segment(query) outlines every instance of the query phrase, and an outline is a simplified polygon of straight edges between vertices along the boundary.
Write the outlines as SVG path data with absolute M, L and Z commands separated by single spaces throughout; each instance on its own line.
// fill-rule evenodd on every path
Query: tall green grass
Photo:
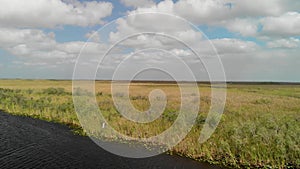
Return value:
M 180 144 L 173 148 L 170 152 L 192 158 L 198 160 L 240 168 L 300 168 L 300 86 L 260 85 L 233 85 L 228 86 L 228 96 L 224 114 L 220 123 L 215 132 L 209 140 L 202 144 L 198 144 L 198 138 L 208 110 L 210 105 L 210 88 L 206 85 L 200 85 L 201 99 L 199 115 L 194 126 L 189 134 Z M 72 100 L 72 94 L 70 88 L 71 83 L 67 81 L 60 83 L 57 81 L 38 81 L 34 90 L 30 84 L 34 83 L 30 81 L 24 81 L 23 85 L 10 87 L 14 81 L 1 81 L 0 86 L 0 109 L 13 114 L 29 116 L 49 121 L 57 122 L 65 124 L 71 127 L 76 133 L 84 135 L 84 131 L 80 128 L 80 124 L 75 113 Z M 99 82 L 96 84 L 97 100 L 99 107 L 109 124 L 120 132 L 130 136 L 138 138 L 156 135 L 171 126 L 177 116 L 176 110 L 178 110 L 180 105 L 179 91 L 176 85 L 168 84 L 164 85 L 154 84 L 135 84 L 130 87 L 131 93 L 130 99 L 135 107 L 141 110 L 145 110 L 149 109 L 148 92 L 158 86 L 165 91 L 169 99 L 166 109 L 160 118 L 148 124 L 136 124 L 122 117 L 115 108 L 111 96 L 109 88 L 109 82 Z

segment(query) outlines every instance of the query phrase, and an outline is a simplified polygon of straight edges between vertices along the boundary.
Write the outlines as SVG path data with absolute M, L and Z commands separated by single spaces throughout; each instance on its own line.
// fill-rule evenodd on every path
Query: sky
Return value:
M 184 80 L 200 80 L 254 81 L 277 81 L 300 82 L 300 0 L 176 0 L 119 0 L 112 1 L 88 0 L 0 0 L 0 78 L 49 79 L 72 79 L 75 74 L 77 78 L 115 79 L 126 79 L 131 78 L 167 80 L 174 78 Z M 225 80 L 222 76 L 223 71 Z

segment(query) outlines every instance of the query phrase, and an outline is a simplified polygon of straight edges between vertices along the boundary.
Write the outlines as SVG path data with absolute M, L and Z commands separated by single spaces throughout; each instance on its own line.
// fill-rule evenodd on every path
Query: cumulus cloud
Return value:
M 271 34 L 284 34 L 288 36 L 293 36 L 299 34 L 298 30 L 300 30 L 298 27 L 299 13 L 290 11 L 299 9 L 300 3 L 289 0 L 284 1 L 276 0 L 263 1 L 257 0 L 245 0 L 241 1 L 237 0 L 179 0 L 175 2 L 169 0 L 165 0 L 151 6 L 141 7 L 129 12 L 129 14 L 151 12 L 158 12 L 172 14 L 180 16 L 198 25 L 221 26 L 227 28 L 230 32 L 235 32 L 243 36 L 256 36 L 260 25 L 262 25 L 266 33 Z M 281 24 L 280 28 L 284 25 L 289 26 L 286 29 L 278 29 L 277 25 Z M 164 22 L 162 18 L 156 18 L 159 22 Z
M 300 40 L 295 38 L 290 38 L 288 39 L 280 39 L 272 41 L 267 43 L 267 46 L 270 48 L 297 48 L 299 46 L 300 42 Z
M 121 44 L 128 47 L 137 48 L 154 47 L 168 49 L 180 46 L 184 43 L 190 45 L 194 43 L 203 39 L 202 33 L 197 30 L 185 20 L 177 18 L 172 15 L 157 13 L 159 14 L 149 13 L 141 13 L 134 11 L 127 17 L 118 19 L 115 24 L 116 30 L 111 32 L 110 33 L 109 39 L 112 44 L 120 40 L 125 39 L 125 41 Z M 138 15 L 132 15 L 136 13 Z
M 10 27 L 43 28 L 51 28 L 64 25 L 87 26 L 95 25 L 104 23 L 103 18 L 111 15 L 113 6 L 110 2 L 85 1 L 81 2 L 76 0 L 28 0 L 24 1 L 16 0 L 0 0 L 0 27 Z
M 93 42 L 100 42 L 101 40 L 100 34 L 96 31 L 92 31 L 85 34 L 85 36 L 86 38 Z
M 191 26 L 185 21 L 177 18 L 171 15 L 157 13 L 153 13 L 153 11 L 149 10 L 150 11 L 141 12 L 137 11 L 133 11 L 129 13 L 130 15 L 124 18 L 119 18 L 116 22 L 117 32 L 115 32 L 111 33 L 111 39 L 115 38 L 112 36 L 121 36 L 126 34 L 126 35 L 138 32 L 166 32 L 170 33 L 171 32 L 175 32 L 179 30 L 186 30 L 191 29 Z M 165 26 L 160 26 L 163 24 Z
M 140 11 L 136 10 L 129 13 L 138 15 L 131 15 L 125 18 L 122 18 L 116 21 L 116 31 L 112 31 L 110 34 L 110 38 L 111 42 L 117 42 L 117 41 L 125 38 L 125 40 L 120 44 L 134 49 L 157 48 L 169 50 L 180 49 L 184 48 L 184 46 L 181 42 L 191 47 L 202 55 L 205 56 L 210 56 L 215 55 L 215 51 L 212 45 L 214 45 L 220 54 L 252 52 L 257 50 L 258 46 L 253 42 L 227 38 L 221 39 L 214 39 L 210 41 L 205 38 L 202 34 L 186 21 L 167 14 L 154 14 L 152 8 L 141 8 L 144 10 Z M 256 24 L 250 20 L 237 19 L 226 23 L 230 29 L 237 31 L 244 36 L 248 36 L 256 34 L 257 28 Z M 158 4 L 158 8 L 162 8 L 162 4 L 164 5 L 169 4 L 169 8 L 174 3 L 171 1 L 165 1 Z M 161 33 L 161 35 L 153 34 L 143 34 L 143 32 L 156 32 Z M 243 29 L 243 27 L 247 22 L 247 27 Z M 170 11 L 166 7 L 164 11 Z
M 103 19 L 111 14 L 113 6 L 108 2 L 87 1 L 69 0 L 41 0 L 37 1 L 31 0 L 26 1 L 10 0 L 2 0 L 0 3 L 0 49 L 4 50 L 13 55 L 18 57 L 18 61 L 12 63 L 21 65 L 19 62 L 26 66 L 52 66 L 59 65 L 74 64 L 76 58 L 85 42 L 77 41 L 67 42 L 61 43 L 56 41 L 54 32 L 46 33 L 39 28 L 55 28 L 66 25 L 83 26 L 90 26 L 104 23 Z M 91 43 L 90 41 L 87 56 L 94 56 L 100 52 L 104 44 L 96 43 L 100 38 L 94 36 Z M 90 57 L 86 60 L 91 60 L 94 58 Z
M 271 16 L 264 18 L 263 18 L 261 22 L 263 26 L 262 30 L 262 34 L 265 34 L 271 36 L 280 36 L 284 37 L 295 36 L 300 36 L 300 13 L 296 12 L 288 12 L 276 17 Z
M 125 6 L 132 7 L 136 7 L 134 8 L 141 7 L 146 7 L 151 6 L 155 4 L 152 0 L 121 0 L 121 3 L 125 5 Z
M 56 64 L 73 63 L 76 58 L 80 52 L 81 48 L 85 45 L 87 45 L 87 47 L 84 54 L 91 57 L 86 59 L 89 60 L 93 59 L 103 52 L 107 45 L 101 43 L 91 42 L 76 41 L 60 43 L 56 41 L 54 33 L 44 33 L 43 31 L 35 29 L 16 29 L 0 28 L 0 37 L 4 37 L 0 39 L 0 48 L 5 50 L 9 52 L 15 56 L 22 58 L 22 59 L 27 58 L 27 60 L 25 63 L 31 63 L 27 61 L 32 60 L 31 65 L 35 64 L 40 66 L 40 63 L 47 63 L 50 65 Z
M 0 48 L 18 57 L 14 64 L 30 67 L 51 67 L 52 70 L 72 73 L 74 63 L 82 47 L 86 45 L 85 50 L 81 52 L 83 56 L 81 66 L 92 67 L 98 64 L 99 59 L 112 44 L 126 37 L 126 40 L 117 45 L 106 58 L 101 66 L 106 73 L 113 70 L 123 58 L 139 50 L 147 48 L 157 48 L 165 50 L 165 52 L 157 51 L 136 53 L 125 68 L 146 64 L 161 64 L 179 71 L 178 66 L 172 62 L 172 54 L 186 61 L 195 70 L 199 70 L 199 59 L 181 43 L 175 39 L 179 39 L 191 47 L 205 60 L 214 60 L 216 54 L 212 45 L 214 46 L 220 55 L 230 79 L 249 79 L 260 76 L 261 72 L 267 73 L 264 77 L 274 75 L 274 67 L 278 68 L 287 69 L 293 66 L 293 72 L 297 72 L 296 66 L 300 63 L 295 61 L 299 54 L 300 16 L 299 12 L 300 2 L 293 0 L 270 0 L 266 1 L 256 0 L 183 0 L 174 1 L 166 0 L 156 3 L 152 0 L 121 0 L 121 3 L 130 8 L 129 14 L 139 14 L 117 19 L 111 30 L 101 34 L 87 28 L 81 36 L 91 40 L 87 43 L 81 41 L 57 42 L 53 32 L 47 33 L 41 28 L 50 28 L 50 31 L 58 28 L 69 29 L 65 25 L 88 27 L 105 23 L 104 18 L 111 15 L 113 6 L 111 2 L 71 0 L 29 0 L 25 1 L 11 0 L 1 0 L 0 5 Z M 208 30 L 212 27 L 225 28 L 234 35 L 225 32 L 223 36 L 208 40 L 196 29 L 183 20 L 170 15 L 176 15 L 184 18 L 199 26 L 207 26 Z M 256 39 L 265 42 L 266 46 L 255 43 Z M 206 61 L 213 67 L 213 62 Z M 145 34 L 137 34 L 142 32 L 149 32 Z M 160 34 L 150 34 L 156 31 Z M 165 14 L 152 14 L 156 12 Z M 224 32 L 215 32 L 219 34 Z
M 166 0 L 147 8 L 139 8 L 135 11 L 140 12 L 150 12 L 148 11 L 157 12 L 163 12 L 172 13 L 183 17 L 197 24 L 212 24 L 224 20 L 232 19 L 238 17 L 247 17 L 270 16 L 276 16 L 281 14 L 287 10 L 285 2 L 277 0 L 262 1 L 258 0 L 245 0 L 241 1 L 237 0 L 178 0 L 176 3 L 170 0 Z
M 225 21 L 220 23 L 221 26 L 225 26 L 229 31 L 238 33 L 239 34 L 243 36 L 255 36 L 257 35 L 258 27 L 258 20 L 250 19 L 244 19 L 236 18 L 231 20 Z
M 46 50 L 52 50 L 56 43 L 54 37 L 55 37 L 54 33 L 50 33 L 46 34 L 43 31 L 35 29 L 24 29 L 4 28 L 0 28 L 0 47 L 9 51 L 14 54 L 19 55 L 26 55 L 30 53 L 31 49 L 31 48 L 35 48 L 35 51 Z
M 249 53 L 257 51 L 259 47 L 258 46 L 256 43 L 248 41 L 244 41 L 237 39 L 233 39 L 225 38 L 223 39 L 216 39 L 212 40 L 212 43 L 216 48 L 219 54 L 234 54 L 245 53 Z

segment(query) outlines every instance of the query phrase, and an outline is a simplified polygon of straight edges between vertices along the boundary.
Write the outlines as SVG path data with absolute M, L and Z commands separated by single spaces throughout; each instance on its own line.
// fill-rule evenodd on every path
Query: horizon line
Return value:
M 122 81 L 126 82 L 130 81 L 131 82 L 149 82 L 147 83 L 156 82 L 172 83 L 179 82 L 188 82 L 207 83 L 224 83 L 228 84 L 233 83 L 252 83 L 271 84 L 300 84 L 300 81 L 283 81 L 265 80 L 237 80 L 219 81 L 204 81 L 199 80 L 195 81 L 181 80 L 177 81 L 169 80 L 165 80 L 159 79 L 161 80 L 156 79 L 152 79 L 142 80 L 141 79 L 135 80 L 128 80 L 122 79 L 118 80 L 106 79 L 64 79 L 56 78 L 58 79 L 50 78 L 41 79 L 31 78 L 0 78 L 0 80 L 39 80 L 66 81 L 74 81 L 72 80 L 81 81 L 85 81 L 83 80 L 92 81 L 90 80 L 97 81 L 118 81 L 122 82 Z

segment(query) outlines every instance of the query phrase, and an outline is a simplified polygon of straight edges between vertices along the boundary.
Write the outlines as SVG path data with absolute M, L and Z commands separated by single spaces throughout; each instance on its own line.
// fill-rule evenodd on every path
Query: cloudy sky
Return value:
M 58 79 L 72 79 L 75 63 L 80 67 L 81 78 L 91 76 L 97 69 L 96 77 L 100 79 L 110 79 L 117 69 L 120 73 L 114 76 L 126 78 L 132 76 L 139 70 L 149 67 L 159 68 L 166 70 L 165 74 L 155 70 L 145 72 L 143 76 L 156 79 L 164 79 L 174 74 L 180 78 L 187 77 L 182 61 L 192 72 L 197 80 L 207 80 L 204 72 L 217 71 L 221 70 L 220 66 L 223 66 L 227 80 L 246 81 L 300 81 L 300 0 L 294 0 L 166 0 L 162 1 L 156 0 L 85 1 L 78 0 L 0 0 L 0 78 L 27 78 Z M 219 57 L 220 64 L 216 62 Z

